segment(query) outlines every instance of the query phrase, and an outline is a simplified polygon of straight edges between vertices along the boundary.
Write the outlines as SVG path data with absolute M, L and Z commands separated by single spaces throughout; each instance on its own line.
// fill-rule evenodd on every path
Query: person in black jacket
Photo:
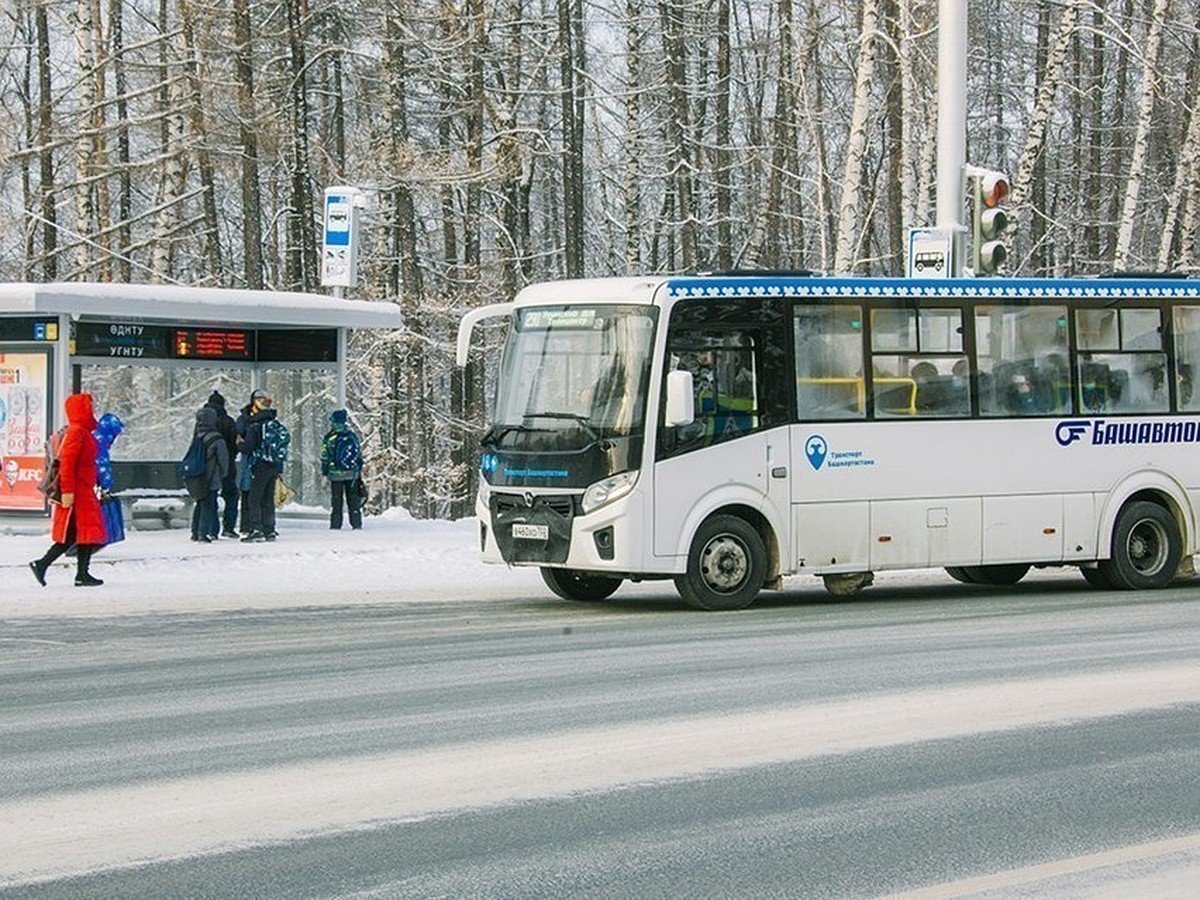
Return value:
M 239 536 L 237 528 L 239 505 L 241 494 L 237 483 L 236 460 L 238 434 L 234 420 L 227 412 L 225 399 L 219 391 L 214 389 L 205 405 L 214 409 L 217 415 L 217 427 L 226 443 L 230 464 L 221 485 L 220 492 L 223 501 L 222 524 L 222 537 L 235 538 Z
M 196 423 L 194 436 L 201 438 L 205 451 L 205 475 L 208 489 L 206 494 L 197 501 L 192 518 L 192 540 L 210 543 L 217 538 L 219 523 L 217 512 L 217 495 L 230 467 L 230 458 L 226 442 L 218 428 L 216 410 L 206 405 L 196 413 Z
M 238 440 L 238 449 L 242 456 L 243 466 L 242 485 L 246 486 L 246 469 L 250 473 L 241 541 L 246 542 L 273 541 L 276 537 L 275 506 L 274 502 L 275 484 L 280 472 L 276 464 L 260 458 L 265 423 L 277 417 L 276 410 L 272 408 L 272 398 L 263 391 L 256 389 L 252 394 L 245 421 L 244 432 Z

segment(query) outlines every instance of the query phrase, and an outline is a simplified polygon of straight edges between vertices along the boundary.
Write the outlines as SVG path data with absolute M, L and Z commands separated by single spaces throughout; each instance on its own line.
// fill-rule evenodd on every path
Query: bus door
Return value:
M 683 533 L 690 519 L 723 505 L 739 503 L 761 510 L 777 529 L 781 547 L 788 547 L 788 534 L 790 437 L 787 427 L 765 429 L 763 416 L 766 373 L 762 341 L 754 329 L 678 333 L 669 340 L 667 370 L 688 369 L 693 375 L 695 418 L 691 424 L 668 429 L 659 424 L 654 477 L 654 555 L 663 556 L 687 554 L 690 536 Z

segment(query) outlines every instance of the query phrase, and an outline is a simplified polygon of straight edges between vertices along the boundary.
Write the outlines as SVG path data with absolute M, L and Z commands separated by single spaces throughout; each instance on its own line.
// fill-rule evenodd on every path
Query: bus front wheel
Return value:
M 766 579 L 767 557 L 764 541 L 756 529 L 738 516 L 718 515 L 707 520 L 698 530 L 692 543 L 686 573 L 675 578 L 676 587 L 684 601 L 695 608 L 714 611 L 742 609 L 750 605 L 757 596 Z
M 1099 570 L 1115 588 L 1128 590 L 1161 588 L 1169 585 L 1174 579 L 1182 551 L 1182 541 L 1176 521 L 1169 511 L 1158 504 L 1146 501 L 1136 501 L 1123 508 L 1117 518 L 1112 537 L 1111 559 L 1099 562 Z
M 587 573 L 576 570 L 545 567 L 540 569 L 543 580 L 553 593 L 566 600 L 585 602 L 598 602 L 606 599 L 614 593 L 621 584 L 622 579 L 609 576 Z

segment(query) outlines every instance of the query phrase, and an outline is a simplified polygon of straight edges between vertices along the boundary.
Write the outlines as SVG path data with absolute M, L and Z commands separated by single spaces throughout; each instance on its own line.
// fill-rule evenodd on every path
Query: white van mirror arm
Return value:
M 463 316 L 458 329 L 456 348 L 456 364 L 460 367 L 464 367 L 468 361 L 470 342 L 475 325 L 483 320 L 511 315 L 513 303 L 502 303 L 489 305 L 472 309 Z
M 685 370 L 678 370 L 668 373 L 667 380 L 666 405 L 664 419 L 664 424 L 668 427 L 684 426 L 693 423 L 695 415 L 692 372 Z

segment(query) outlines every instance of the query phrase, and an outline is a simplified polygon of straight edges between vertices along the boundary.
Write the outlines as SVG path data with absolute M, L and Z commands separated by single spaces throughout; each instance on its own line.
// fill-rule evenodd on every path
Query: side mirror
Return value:
M 665 415 L 664 422 L 667 427 L 675 427 L 691 424 L 695 417 L 693 385 L 693 376 L 689 370 L 676 370 L 667 374 Z

